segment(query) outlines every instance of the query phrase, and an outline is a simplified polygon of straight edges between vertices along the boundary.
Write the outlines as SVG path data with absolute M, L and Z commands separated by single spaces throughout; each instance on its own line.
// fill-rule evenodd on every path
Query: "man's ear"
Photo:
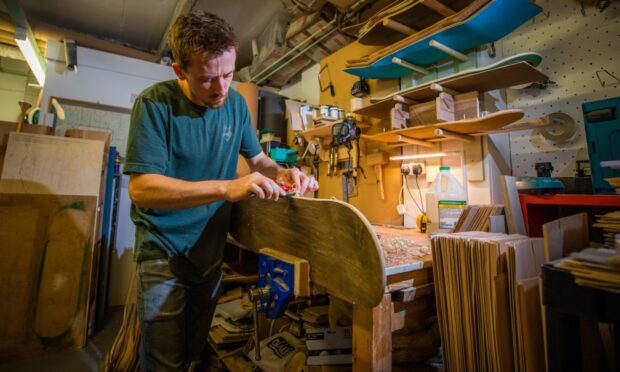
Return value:
M 184 71 L 181 66 L 177 63 L 172 63 L 172 67 L 175 73 L 179 80 L 185 80 L 186 78 L 185 72 Z

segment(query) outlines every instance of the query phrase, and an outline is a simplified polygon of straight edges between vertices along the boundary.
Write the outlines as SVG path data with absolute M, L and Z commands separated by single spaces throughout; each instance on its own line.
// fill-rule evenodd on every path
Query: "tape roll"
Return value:
M 550 125 L 539 129 L 542 136 L 546 139 L 552 141 L 561 142 L 570 140 L 576 133 L 575 121 L 570 115 L 559 112 L 548 114 Z

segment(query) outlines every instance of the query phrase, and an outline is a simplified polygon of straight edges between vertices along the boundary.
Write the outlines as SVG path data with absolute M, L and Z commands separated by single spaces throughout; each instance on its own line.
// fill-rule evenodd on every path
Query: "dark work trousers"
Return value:
M 185 371 L 193 361 L 199 360 L 202 351 L 205 347 L 221 284 L 221 275 L 215 279 L 204 283 L 194 283 L 178 278 L 172 273 L 167 259 L 156 259 L 137 263 L 137 308 L 140 325 L 140 359 L 141 371 L 155 372 L 164 371 Z

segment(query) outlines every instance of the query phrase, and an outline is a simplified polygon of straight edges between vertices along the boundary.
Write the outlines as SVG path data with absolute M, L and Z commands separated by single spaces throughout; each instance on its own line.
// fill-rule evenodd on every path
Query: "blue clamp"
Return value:
M 260 301 L 260 310 L 266 314 L 268 318 L 274 319 L 283 316 L 285 311 L 294 295 L 294 265 L 260 252 L 258 256 L 259 272 L 258 287 L 266 291 Z

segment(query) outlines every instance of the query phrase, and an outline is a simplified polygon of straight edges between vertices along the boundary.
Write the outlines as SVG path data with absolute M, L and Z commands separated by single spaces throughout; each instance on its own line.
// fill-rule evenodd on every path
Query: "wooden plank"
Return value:
M 516 187 L 516 178 L 511 176 L 500 176 L 500 188 L 501 188 L 506 218 L 507 229 L 509 234 L 519 234 L 526 235 L 525 225 L 524 224 L 523 215 L 518 195 L 518 191 Z
M 389 294 L 385 294 L 379 304 L 373 308 L 368 308 L 358 305 L 354 305 L 353 310 L 352 322 L 353 366 L 353 371 L 390 371 L 392 367 L 392 323 L 391 316 L 393 311 L 390 296 Z
M 91 252 L 89 248 L 96 210 L 96 196 L 80 196 L 21 194 L 0 194 L 0 239 L 3 248 L 0 252 L 0 295 L 4 300 L 0 305 L 0 315 L 3 320 L 0 326 L 0 360 L 62 349 L 69 346 L 82 347 L 86 343 L 88 268 Z
M 230 233 L 239 242 L 251 250 L 257 251 L 262 248 L 272 248 L 307 260 L 310 264 L 310 275 L 312 282 L 324 287 L 331 293 L 344 300 L 370 308 L 378 304 L 383 297 L 385 285 L 384 261 L 376 234 L 364 216 L 356 209 L 350 205 L 336 200 L 312 199 L 297 197 L 282 199 L 276 202 L 265 200 L 248 200 L 234 203 L 231 220 Z

